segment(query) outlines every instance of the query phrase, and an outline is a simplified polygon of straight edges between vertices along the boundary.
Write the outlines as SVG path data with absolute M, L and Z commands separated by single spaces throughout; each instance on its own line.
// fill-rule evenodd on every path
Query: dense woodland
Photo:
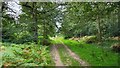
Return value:
M 51 2 L 14 2 L 13 7 L 15 7 L 14 4 L 16 4 L 20 6 L 15 9 L 14 9 L 10 6 L 9 2 L 0 2 L 2 6 L 0 11 L 2 14 L 1 18 L 2 20 L 1 26 L 2 24 L 1 31 L 2 35 L 1 36 L 2 40 L 0 43 L 0 49 L 1 47 L 0 52 L 3 61 L 0 61 L 1 62 L 1 66 L 50 66 L 59 66 L 61 65 L 56 65 L 55 61 L 53 60 L 53 56 L 51 56 L 51 52 L 52 48 L 53 50 L 55 49 L 51 47 L 54 47 L 56 48 L 60 56 L 61 62 L 62 60 L 63 65 L 71 66 L 85 66 L 88 64 L 82 64 L 82 63 L 79 65 L 79 61 L 72 58 L 68 52 L 65 48 L 66 46 L 73 52 L 77 55 L 83 60 L 88 63 L 89 66 L 118 66 L 120 61 L 119 62 L 120 44 L 120 27 L 119 29 L 120 23 L 120 3 L 118 2 L 67 2 L 63 3 Z M 20 9 L 17 12 L 16 9 Z

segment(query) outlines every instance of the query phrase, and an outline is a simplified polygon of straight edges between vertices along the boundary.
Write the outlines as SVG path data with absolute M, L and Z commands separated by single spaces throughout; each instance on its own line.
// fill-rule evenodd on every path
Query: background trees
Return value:
M 45 39 L 49 39 L 49 36 L 55 36 L 57 32 L 65 36 L 66 37 L 79 37 L 87 35 L 95 35 L 98 37 L 98 41 L 103 41 L 101 40 L 112 36 L 117 36 L 119 35 L 118 20 L 119 5 L 118 3 L 106 2 L 102 3 L 96 2 L 75 2 L 77 3 L 71 2 L 61 3 L 43 2 L 24 2 L 16 3 L 23 8 L 21 9 L 22 13 L 18 16 L 17 21 L 14 16 L 11 16 L 11 14 L 7 14 L 9 6 L 4 6 L 9 4 L 3 2 L 2 13 L 3 13 L 2 18 L 3 29 L 2 34 L 3 41 L 10 41 L 18 43 L 32 42 L 36 42 L 37 43 L 41 40 Z M 15 11 L 11 9 L 10 13 L 15 13 Z
M 63 26 L 62 30 L 64 33 L 68 33 L 66 35 L 68 36 L 70 33 L 70 37 L 73 36 L 79 36 L 83 35 L 81 36 L 88 35 L 97 35 L 99 41 L 101 41 L 102 38 L 110 36 L 118 36 L 114 34 L 118 32 L 117 28 L 118 30 L 117 24 L 118 26 L 117 22 L 118 24 L 118 15 L 117 17 L 119 10 L 118 12 L 119 6 L 118 8 L 118 3 L 111 3 L 107 2 L 101 3 L 96 2 L 98 3 L 92 2 L 94 3 L 90 2 L 92 3 L 88 2 L 90 3 L 68 3 L 66 6 L 67 11 L 64 16 L 64 21 L 63 19 L 64 23 L 61 25 Z

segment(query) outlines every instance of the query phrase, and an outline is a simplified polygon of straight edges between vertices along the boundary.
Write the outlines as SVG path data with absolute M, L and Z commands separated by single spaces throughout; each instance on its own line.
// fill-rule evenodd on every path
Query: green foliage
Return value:
M 39 36 L 43 36 L 45 39 L 49 36 L 55 36 L 55 35 L 57 32 L 62 34 L 66 37 L 65 38 L 75 37 L 79 37 L 89 35 L 98 35 L 102 38 L 103 37 L 104 39 L 109 37 L 110 36 L 117 36 L 119 35 L 118 20 L 118 14 L 119 4 L 117 3 L 111 3 L 107 2 L 103 3 L 95 2 L 96 3 L 90 2 L 86 3 L 82 2 L 69 3 L 65 3 L 65 5 L 58 4 L 56 3 L 46 2 L 42 3 L 36 2 L 37 3 L 29 2 L 20 2 L 20 6 L 21 4 L 23 14 L 21 14 L 19 20 L 18 18 L 18 23 L 13 19 L 3 18 L 2 21 L 2 27 L 3 25 L 2 32 L 2 41 L 8 42 L 19 43 L 33 42 L 40 43 L 39 38 Z M 7 14 L 3 13 L 3 17 L 7 15 Z M 59 22 L 60 25 L 57 26 L 57 23 L 55 22 Z M 61 26 L 62 27 L 58 28 L 55 27 Z M 2 11 L 4 12 L 6 11 Z
M 10 16 L 5 13 L 7 9 L 1 8 L 4 9 L 2 13 L 2 42 L 5 42 L 0 44 L 2 44 L 0 52 L 3 56 L 3 65 L 19 65 L 17 66 L 24 65 L 47 65 L 52 62 L 50 61 L 49 60 L 49 52 L 47 49 L 48 47 L 41 45 L 50 45 L 51 43 L 52 42 L 54 44 L 58 43 L 62 43 L 59 41 L 65 41 L 63 42 L 67 45 L 71 45 L 69 47 L 75 52 L 81 56 L 84 59 L 89 62 L 93 65 L 117 65 L 116 60 L 117 60 L 116 55 L 116 53 L 108 52 L 103 49 L 103 50 L 101 48 L 94 46 L 96 41 L 98 38 L 96 37 L 101 37 L 98 39 L 104 39 L 106 43 L 102 43 L 103 46 L 109 45 L 110 47 L 111 43 L 106 41 L 107 38 L 113 36 L 118 36 L 120 32 L 120 28 L 118 28 L 118 20 L 119 4 L 115 2 L 100 2 L 69 2 L 62 4 L 51 2 L 20 2 L 20 4 L 22 8 L 22 13 L 24 14 L 19 15 L 19 19 L 16 21 L 15 19 L 8 17 Z M 70 40 L 64 40 L 64 38 L 63 37 L 59 38 L 53 38 L 54 40 L 52 41 L 48 38 L 50 36 L 56 36 L 54 35 L 58 33 L 57 32 L 62 35 L 67 39 L 71 37 L 83 37 L 81 38 L 80 38 L 79 42 Z M 57 25 L 56 21 L 57 22 L 61 24 L 62 25 Z M 117 47 L 118 46 L 113 46 L 113 49 Z M 91 44 L 85 44 L 87 43 L 93 43 Z M 102 51 L 106 52 L 102 54 Z M 4 43 L 6 42 L 11 42 L 9 43 Z M 34 43 L 34 42 L 39 43 L 37 44 Z M 11 44 L 13 43 L 18 43 L 16 44 Z M 60 28 L 56 27 L 60 26 Z M 108 55 L 107 57 L 104 55 Z M 13 13 L 12 10 L 11 13 Z M 35 44 L 31 44 L 31 43 L 33 43 Z M 90 35 L 95 35 L 93 36 Z M 84 37 L 81 36 L 86 36 Z M 27 43 L 25 44 L 22 43 Z M 112 59 L 109 58 L 111 57 Z M 107 62 L 110 61 L 109 63 Z
M 118 30 L 119 28 L 117 27 L 118 23 L 117 25 L 118 21 L 117 23 L 118 18 L 116 14 L 119 12 L 118 9 L 120 7 L 116 7 L 119 6 L 118 3 L 107 3 L 105 2 L 101 3 L 97 2 L 95 3 L 91 2 L 87 3 L 82 2 L 78 2 L 76 3 L 67 3 L 67 6 L 65 6 L 68 12 L 65 13 L 64 16 L 63 22 L 61 30 L 61 33 L 65 35 L 67 37 L 78 36 L 78 37 L 89 35 L 100 35 L 102 37 L 117 36 L 119 31 Z M 68 7 L 69 6 L 71 7 Z M 100 19 L 97 19 L 98 18 Z
M 51 60 L 49 51 L 47 46 L 45 46 L 39 45 L 39 46 L 35 44 L 29 44 L 31 45 L 23 44 L 10 44 L 10 46 L 7 45 L 7 43 L 2 43 L 4 44 L 4 47 L 3 44 L 0 48 L 1 48 L 0 54 L 2 55 L 2 61 L 3 59 L 2 63 L 4 63 L 2 65 L 8 66 L 6 65 L 11 66 L 9 65 L 14 66 L 12 65 L 19 66 L 25 66 L 23 65 L 28 66 L 33 66 L 31 65 L 40 66 L 45 66 L 51 64 L 52 61 Z M 6 47 L 5 45 L 6 44 Z

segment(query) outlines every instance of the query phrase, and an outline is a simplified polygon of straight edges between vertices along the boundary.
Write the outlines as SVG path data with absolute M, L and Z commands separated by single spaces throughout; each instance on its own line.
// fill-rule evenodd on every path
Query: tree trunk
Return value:
M 101 33 L 100 22 L 100 18 L 97 14 L 97 23 L 98 35 L 98 42 L 101 42 L 102 37 L 101 39 Z
M 0 26 L 0 43 L 2 40 L 2 2 L 0 2 L 0 23 L 1 21 Z
M 43 28 L 44 32 L 43 33 L 44 39 L 48 39 L 47 34 L 47 29 L 46 25 L 47 27 L 46 22 L 44 18 Z
M 119 41 L 120 39 L 120 2 L 118 2 L 118 9 L 119 7 L 118 12 L 118 31 Z
M 33 2 L 33 15 L 32 13 L 33 17 L 33 32 L 34 40 L 33 38 L 34 42 L 38 43 L 38 31 L 37 20 L 37 16 L 36 9 L 37 11 L 36 2 Z
M 101 32 L 100 23 L 101 21 L 100 16 L 101 12 L 99 6 L 99 4 L 97 4 L 97 20 L 96 18 L 97 24 L 97 29 L 98 33 L 97 38 L 98 36 L 98 41 L 100 44 L 102 37 L 101 36 Z

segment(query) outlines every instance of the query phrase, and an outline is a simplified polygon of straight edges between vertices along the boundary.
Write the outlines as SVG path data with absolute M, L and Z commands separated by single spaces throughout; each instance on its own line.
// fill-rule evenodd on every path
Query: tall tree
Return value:
M 37 12 L 37 7 L 36 2 L 33 2 L 32 5 L 32 10 L 33 22 L 33 31 L 34 35 L 33 33 L 34 38 L 34 42 L 38 43 L 38 26 L 37 22 L 38 24 L 37 19 L 37 14 L 36 10 Z

